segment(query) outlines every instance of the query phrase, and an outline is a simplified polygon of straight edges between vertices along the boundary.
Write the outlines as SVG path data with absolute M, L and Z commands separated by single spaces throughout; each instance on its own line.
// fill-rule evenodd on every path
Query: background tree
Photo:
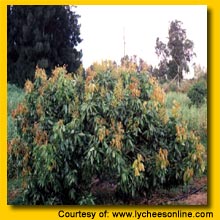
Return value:
M 183 22 L 176 20 L 170 23 L 170 25 L 168 33 L 168 40 L 167 44 L 163 43 L 164 42 L 160 41 L 159 36 L 156 40 L 156 53 L 158 56 L 160 60 L 158 71 L 158 76 L 160 77 L 164 77 L 168 79 L 177 79 L 178 84 L 179 86 L 179 84 L 183 78 L 183 71 L 187 72 L 188 74 L 189 70 L 189 63 L 192 59 L 195 54 L 193 51 L 194 45 L 193 41 L 192 41 L 187 38 L 186 31 L 182 26 Z
M 51 74 L 51 69 L 58 65 L 67 65 L 68 72 L 74 72 L 81 64 L 82 51 L 77 51 L 75 47 L 83 40 L 80 37 L 80 26 L 78 22 L 79 15 L 75 14 L 71 9 L 70 6 L 8 6 L 8 65 L 7 63 L 8 71 L 8 81 L 23 87 L 24 83 L 27 79 L 33 80 L 35 70 L 36 66 L 46 69 L 47 74 Z

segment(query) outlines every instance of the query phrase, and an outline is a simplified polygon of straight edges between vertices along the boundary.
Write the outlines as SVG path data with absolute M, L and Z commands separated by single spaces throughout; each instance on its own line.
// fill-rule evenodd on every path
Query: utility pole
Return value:
M 125 47 L 126 43 L 125 38 L 125 28 L 123 28 L 123 36 L 124 50 L 124 58 L 125 56 Z

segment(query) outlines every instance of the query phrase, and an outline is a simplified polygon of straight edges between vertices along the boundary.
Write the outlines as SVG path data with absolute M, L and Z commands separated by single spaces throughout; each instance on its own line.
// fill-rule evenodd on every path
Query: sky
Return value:
M 149 6 L 145 5 L 139 6 L 132 5 L 128 6 L 98 6 L 91 5 L 87 6 L 77 6 L 75 10 L 81 17 L 77 20 L 81 25 L 81 38 L 84 40 L 78 45 L 77 49 L 82 49 L 83 55 L 82 61 L 85 68 L 89 67 L 94 62 L 99 62 L 107 59 L 114 60 L 119 64 L 121 59 L 124 55 L 124 48 L 125 50 L 125 54 L 131 56 L 136 55 L 155 67 L 159 62 L 159 61 L 155 52 L 156 38 L 159 37 L 165 44 L 168 39 L 168 31 L 171 21 L 178 20 L 182 21 L 183 23 L 182 27 L 186 30 L 187 37 L 194 42 L 194 51 L 197 55 L 193 62 L 207 68 L 207 6 L 203 5 L 204 6 L 170 6 L 166 5 L 160 6 Z

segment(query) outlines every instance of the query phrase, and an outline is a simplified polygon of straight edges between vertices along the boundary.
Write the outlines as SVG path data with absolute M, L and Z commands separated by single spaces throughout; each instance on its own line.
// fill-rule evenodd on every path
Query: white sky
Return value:
M 183 26 L 186 30 L 187 37 L 194 42 L 194 50 L 197 55 L 193 62 L 199 64 L 203 67 L 207 67 L 207 6 L 166 6 L 168 5 L 156 6 L 143 5 L 141 6 L 97 6 L 91 5 L 89 6 L 77 6 L 76 11 L 81 17 L 78 22 L 81 24 L 81 37 L 83 40 L 77 48 L 82 49 L 83 55 L 83 64 L 85 68 L 91 65 L 94 61 L 98 61 L 109 59 L 117 61 L 118 65 L 124 54 L 124 46 L 123 33 L 125 33 L 125 38 L 126 44 L 125 49 L 125 53 L 130 56 L 135 55 L 142 58 L 149 64 L 156 66 L 159 61 L 155 53 L 156 38 L 158 37 L 165 43 L 167 42 L 168 32 L 171 20 L 179 20 L 183 22 Z

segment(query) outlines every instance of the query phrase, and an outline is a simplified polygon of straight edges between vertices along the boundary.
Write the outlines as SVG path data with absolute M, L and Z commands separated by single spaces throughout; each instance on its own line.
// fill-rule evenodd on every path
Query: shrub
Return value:
M 204 155 L 205 151 L 197 136 L 191 131 L 187 131 L 187 125 L 179 119 L 179 103 L 174 103 L 172 116 L 168 118 L 165 107 L 165 95 L 155 79 L 145 74 L 138 74 L 131 69 L 113 67 L 109 62 L 101 65 L 95 64 L 87 72 L 86 79 L 80 74 L 73 76 L 67 73 L 65 68 L 56 68 L 53 72 L 52 76 L 48 79 L 43 69 L 37 69 L 34 83 L 27 81 L 25 85 L 26 93 L 25 100 L 13 113 L 20 134 L 19 139 L 11 143 L 19 156 L 24 180 L 24 198 L 26 204 L 77 204 L 94 203 L 96 198 L 92 194 L 92 181 L 96 178 L 109 181 L 116 185 L 116 194 L 121 198 L 132 198 L 147 195 L 157 188 L 168 187 L 177 184 L 187 184 L 195 175 L 204 171 L 205 167 Z
M 168 92 L 166 95 L 165 106 L 166 104 L 166 109 L 171 111 L 168 113 L 171 115 L 172 115 L 172 111 L 173 103 L 174 99 L 177 103 L 181 103 L 180 107 L 180 111 L 182 111 L 182 109 L 186 107 L 187 108 L 189 108 L 189 106 L 191 102 L 189 98 L 188 98 L 186 94 L 179 92 Z
M 188 128 L 192 130 L 201 137 L 201 142 L 205 145 L 203 146 L 207 146 L 207 103 L 205 102 L 200 106 L 198 107 L 194 105 L 189 107 L 189 106 L 182 107 L 182 116 L 183 120 L 187 121 L 188 125 Z
M 207 97 L 207 84 L 205 80 L 201 80 L 199 81 L 192 86 L 187 94 L 190 99 L 192 103 L 193 104 L 197 106 L 201 106 L 205 101 Z
M 183 93 L 179 92 L 168 92 L 166 96 L 166 101 L 165 101 L 168 114 L 168 115 L 172 115 L 172 109 L 174 100 L 179 103 L 181 103 L 180 109 L 181 119 L 184 121 L 186 121 L 188 129 L 193 131 L 201 137 L 202 142 L 206 147 L 207 143 L 207 104 L 206 102 L 202 105 L 198 107 L 194 105 L 191 105 L 191 102 L 187 95 Z

